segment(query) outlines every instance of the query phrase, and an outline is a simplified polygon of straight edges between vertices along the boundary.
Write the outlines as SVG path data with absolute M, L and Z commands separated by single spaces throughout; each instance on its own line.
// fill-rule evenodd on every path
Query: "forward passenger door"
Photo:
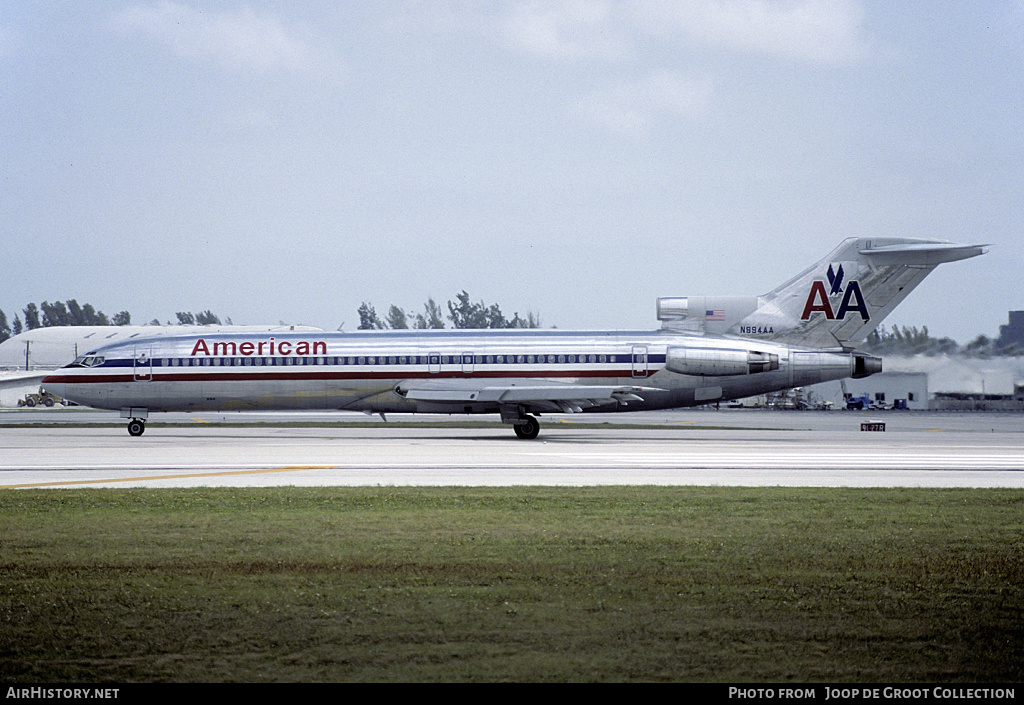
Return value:
M 134 381 L 148 381 L 152 379 L 152 367 L 151 348 L 147 347 L 136 347 L 134 350 Z

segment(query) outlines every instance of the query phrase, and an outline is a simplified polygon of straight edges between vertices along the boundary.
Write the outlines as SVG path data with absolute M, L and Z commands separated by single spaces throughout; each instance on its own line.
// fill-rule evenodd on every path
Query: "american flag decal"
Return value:
M 724 321 L 725 317 L 725 313 L 724 310 L 706 310 L 705 320 L 710 321 Z

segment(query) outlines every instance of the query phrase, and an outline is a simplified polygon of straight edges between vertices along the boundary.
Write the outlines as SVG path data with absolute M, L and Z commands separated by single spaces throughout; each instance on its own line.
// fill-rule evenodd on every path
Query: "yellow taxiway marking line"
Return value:
M 59 482 L 31 483 L 27 484 L 1 485 L 0 489 L 8 489 L 57 486 L 125 482 L 147 481 L 192 478 L 275 473 L 309 470 L 330 469 L 335 466 L 310 465 L 308 466 L 290 466 L 260 470 L 226 471 L 202 473 L 190 473 L 169 475 L 81 480 L 74 480 Z

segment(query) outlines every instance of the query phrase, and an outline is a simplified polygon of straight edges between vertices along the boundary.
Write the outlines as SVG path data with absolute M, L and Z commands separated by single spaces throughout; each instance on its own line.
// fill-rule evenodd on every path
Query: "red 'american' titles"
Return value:
M 264 341 L 245 341 L 238 343 L 234 341 L 214 341 L 210 345 L 204 338 L 199 338 L 192 349 L 191 356 L 203 355 L 216 357 L 261 355 L 276 356 L 284 356 L 293 355 L 302 356 L 327 354 L 326 341 L 277 341 L 272 337 Z

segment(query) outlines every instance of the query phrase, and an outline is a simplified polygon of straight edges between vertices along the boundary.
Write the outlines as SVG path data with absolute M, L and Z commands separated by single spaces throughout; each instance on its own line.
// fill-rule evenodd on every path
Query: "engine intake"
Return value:
M 711 323 L 722 326 L 731 325 L 754 312 L 759 307 L 759 299 L 755 296 L 698 296 L 694 297 L 663 297 L 657 299 L 657 319 L 667 323 L 685 321 L 698 322 L 704 325 Z

